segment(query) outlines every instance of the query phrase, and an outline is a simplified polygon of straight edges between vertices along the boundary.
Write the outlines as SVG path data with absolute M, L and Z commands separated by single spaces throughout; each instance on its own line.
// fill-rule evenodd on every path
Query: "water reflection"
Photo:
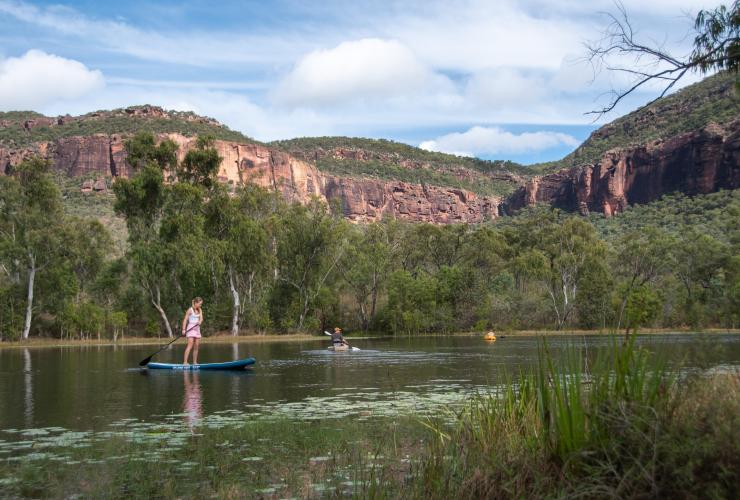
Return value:
M 34 401 L 33 400 L 33 379 L 31 355 L 28 348 L 24 348 L 23 352 L 24 364 L 24 387 L 25 391 L 24 398 L 24 408 L 25 424 L 28 428 L 33 426 Z
M 183 371 L 184 383 L 184 392 L 183 411 L 185 415 L 185 421 L 191 432 L 194 432 L 194 427 L 197 426 L 203 415 L 202 398 L 201 386 L 198 371 Z
M 480 387 L 500 384 L 505 374 L 515 374 L 534 365 L 538 357 L 538 341 L 535 337 L 501 338 L 493 347 L 474 337 L 433 337 L 429 338 L 365 339 L 356 342 L 362 351 L 338 353 L 328 352 L 324 338 L 301 342 L 267 342 L 258 344 L 216 343 L 202 345 L 204 359 L 239 359 L 253 354 L 257 361 L 254 370 L 243 372 L 180 372 L 138 369 L 138 361 L 151 354 L 152 346 L 34 348 L 0 349 L 0 441 L 2 429 L 58 426 L 81 431 L 106 427 L 108 423 L 127 418 L 160 423 L 163 417 L 171 414 L 179 426 L 204 426 L 212 415 L 225 411 L 244 413 L 286 411 L 310 415 L 349 411 L 346 405 L 386 413 L 402 400 L 413 406 L 414 393 L 422 400 L 430 399 L 447 403 L 448 392 L 463 395 Z M 740 366 L 740 335 L 713 334 L 704 336 L 682 334 L 638 337 L 638 343 L 663 359 L 689 367 Z M 604 336 L 548 338 L 548 348 L 559 360 L 569 346 L 578 345 L 586 360 L 592 360 L 596 352 L 608 347 L 614 340 Z M 159 356 L 163 362 L 181 362 L 181 352 L 164 351 Z

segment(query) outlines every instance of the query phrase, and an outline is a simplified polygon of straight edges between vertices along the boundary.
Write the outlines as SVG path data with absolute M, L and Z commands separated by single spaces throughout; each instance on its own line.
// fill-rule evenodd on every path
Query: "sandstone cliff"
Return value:
M 344 178 L 322 173 L 309 163 L 277 150 L 258 144 L 247 144 L 217 140 L 215 146 L 223 160 L 217 177 L 222 182 L 232 185 L 248 182 L 279 191 L 287 201 L 307 202 L 313 195 L 327 202 L 337 200 L 348 219 L 360 222 L 378 220 L 388 216 L 406 220 L 440 223 L 463 222 L 478 222 L 498 216 L 499 198 L 479 196 L 466 190 L 373 179 Z M 132 173 L 127 162 L 123 135 L 96 134 L 90 136 L 61 138 L 55 141 L 38 143 L 23 149 L 0 149 L 0 173 L 7 173 L 24 159 L 35 154 L 51 160 L 54 169 L 70 176 L 95 177 L 127 177 Z M 161 134 L 160 138 L 168 137 L 178 143 L 180 159 L 195 145 L 196 139 L 178 134 Z
M 506 200 L 501 210 L 508 213 L 523 207 L 537 203 L 545 203 L 567 210 L 576 210 L 584 214 L 590 211 L 602 212 L 607 216 L 623 211 L 629 204 L 650 202 L 667 193 L 678 191 L 690 195 L 714 192 L 720 189 L 735 189 L 740 187 L 740 119 L 723 125 L 711 124 L 698 130 L 677 135 L 665 140 L 658 140 L 636 147 L 607 151 L 598 162 L 562 170 L 548 175 L 533 178 Z

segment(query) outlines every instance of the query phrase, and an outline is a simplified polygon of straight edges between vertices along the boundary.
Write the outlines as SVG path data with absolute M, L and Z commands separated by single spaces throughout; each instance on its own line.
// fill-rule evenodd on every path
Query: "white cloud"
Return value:
M 100 71 L 88 69 L 85 65 L 77 61 L 56 56 L 37 50 L 31 50 L 19 57 L 12 57 L 0 61 L 0 110 L 37 110 L 50 103 L 78 98 L 104 87 L 104 81 Z
M 380 98 L 394 99 L 422 92 L 450 91 L 453 87 L 446 77 L 436 74 L 421 63 L 407 47 L 397 41 L 371 38 L 344 42 L 333 48 L 314 51 L 304 56 L 278 86 L 273 96 L 276 103 L 289 106 L 326 106 Z
M 491 108 L 512 107 L 521 107 L 525 104 L 532 105 L 546 97 L 549 89 L 547 85 L 545 76 L 540 72 L 535 72 L 531 74 L 526 74 L 519 70 L 512 68 L 502 68 L 481 71 L 474 74 L 467 84 L 466 93 L 468 99 L 476 106 L 483 106 Z
M 464 72 L 474 72 L 499 67 L 556 69 L 564 54 L 578 48 L 584 35 L 592 30 L 568 16 L 542 16 L 538 9 L 513 0 L 468 0 L 459 2 L 433 2 L 394 22 L 387 23 L 386 30 L 389 36 L 397 38 L 415 51 L 424 62 L 436 68 Z
M 213 21 L 202 25 L 192 14 L 192 5 L 157 7 L 160 19 L 140 24 L 137 16 L 126 18 L 128 6 L 121 4 L 120 17 L 101 18 L 101 9 L 74 8 L 21 0 L 0 0 L 0 28 L 12 44 L 0 49 L 0 66 L 3 51 L 26 50 L 25 40 L 32 39 L 35 47 L 63 54 L 105 71 L 105 81 L 80 63 L 76 70 L 54 71 L 53 77 L 31 77 L 27 84 L 12 83 L 13 101 L 7 103 L 8 85 L 0 86 L 0 108 L 34 107 L 48 114 L 80 113 L 147 102 L 172 109 L 189 109 L 215 118 L 260 140 L 310 135 L 418 136 L 420 128 L 468 131 L 425 142 L 427 147 L 471 154 L 499 154 L 568 144 L 568 136 L 539 131 L 552 124 L 590 124 L 593 117 L 583 114 L 604 104 L 607 90 L 627 84 L 624 76 L 605 72 L 594 78 L 590 67 L 582 61 L 584 41 L 597 39 L 608 22 L 599 11 L 615 12 L 613 0 L 595 0 L 587 5 L 581 0 L 407 0 L 391 2 L 329 0 L 309 7 L 291 0 L 277 6 L 239 6 L 245 15 L 219 21 L 220 9 L 213 11 Z M 682 14 L 706 6 L 704 0 L 623 0 L 642 40 L 654 40 L 679 53 L 692 43 L 685 35 L 692 23 Z M 653 87 L 631 96 L 600 123 L 638 106 L 658 95 Z M 529 124 L 530 134 L 513 134 L 494 127 L 503 123 Z M 56 75 L 84 75 L 86 70 L 94 83 L 67 85 Z
M 98 19 L 87 16 L 72 8 L 57 5 L 41 8 L 27 2 L 16 0 L 0 0 L 0 14 L 6 14 L 22 22 L 31 24 L 65 36 L 76 37 L 98 48 L 103 48 L 144 60 L 155 61 L 171 64 L 212 67 L 224 64 L 246 63 L 274 65 L 279 63 L 286 64 L 298 46 L 305 44 L 299 34 L 266 35 L 254 33 L 215 31 L 211 32 L 202 32 L 195 30 L 164 32 L 142 29 L 120 20 Z
M 567 134 L 548 131 L 526 132 L 519 134 L 515 134 L 504 130 L 498 127 L 485 127 L 475 126 L 465 132 L 448 134 L 429 141 L 422 142 L 419 147 L 426 150 L 442 152 L 464 156 L 477 156 L 497 154 L 518 154 L 536 152 L 563 145 L 574 147 L 580 144 L 578 140 Z

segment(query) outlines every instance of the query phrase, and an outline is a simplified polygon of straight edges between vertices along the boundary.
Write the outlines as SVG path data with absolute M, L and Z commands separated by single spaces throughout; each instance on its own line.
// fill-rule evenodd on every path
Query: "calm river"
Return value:
M 326 350 L 326 340 L 253 344 L 211 344 L 202 346 L 200 362 L 216 362 L 253 356 L 258 360 L 252 371 L 192 373 L 138 370 L 138 362 L 156 350 L 156 346 L 96 346 L 49 348 L 13 348 L 0 350 L 0 430 L 19 433 L 23 430 L 51 428 L 85 431 L 103 431 L 136 422 L 143 424 L 177 419 L 192 424 L 259 415 L 282 415 L 308 419 L 350 416 L 356 419 L 411 410 L 422 413 L 440 411 L 477 392 L 484 392 L 502 382 L 504 372 L 515 375 L 519 368 L 537 361 L 537 339 L 533 337 L 507 337 L 489 345 L 477 337 L 425 337 L 421 338 L 354 340 L 360 352 L 333 353 Z M 688 367 L 740 367 L 740 336 L 727 334 L 681 334 L 639 337 L 640 344 L 670 360 L 680 360 Z M 548 344 L 555 356 L 562 354 L 569 344 L 587 349 L 589 355 L 609 343 L 605 337 L 549 337 Z M 158 361 L 180 362 L 183 350 L 182 344 L 157 356 Z

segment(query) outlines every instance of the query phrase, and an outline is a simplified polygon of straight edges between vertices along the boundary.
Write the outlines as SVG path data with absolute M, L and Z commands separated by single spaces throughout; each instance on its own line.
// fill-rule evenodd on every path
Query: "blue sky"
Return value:
M 342 135 L 392 139 L 434 150 L 528 163 L 557 159 L 568 153 L 596 127 L 647 102 L 657 94 L 654 88 L 635 94 L 611 114 L 595 122 L 585 113 L 605 103 L 604 93 L 625 83 L 620 76 L 603 72 L 596 74 L 584 59 L 584 42 L 597 39 L 609 22 L 603 12 L 617 12 L 612 0 L 578 0 L 342 1 L 193 1 L 61 2 L 0 0 L 0 110 L 32 109 L 47 114 L 75 114 L 145 103 L 208 115 L 252 137 L 265 141 L 303 136 Z M 692 18 L 699 9 L 716 6 L 700 0 L 624 0 L 624 4 L 641 38 L 684 56 L 690 50 Z M 692 75 L 684 84 L 698 80 Z

